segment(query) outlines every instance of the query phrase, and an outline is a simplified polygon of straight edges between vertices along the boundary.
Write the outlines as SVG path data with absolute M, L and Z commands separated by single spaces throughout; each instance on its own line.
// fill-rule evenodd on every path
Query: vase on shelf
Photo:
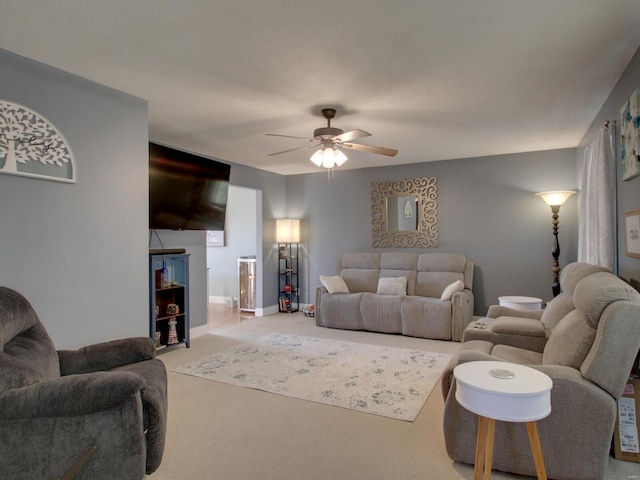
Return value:
M 166 260 L 163 259 L 162 267 L 161 270 L 160 274 L 161 278 L 161 288 L 166 288 L 170 286 L 168 275 L 168 270 L 166 264 Z

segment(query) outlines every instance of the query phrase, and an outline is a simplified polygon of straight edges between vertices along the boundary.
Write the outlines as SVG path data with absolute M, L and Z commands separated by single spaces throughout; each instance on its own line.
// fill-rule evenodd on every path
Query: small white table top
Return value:
M 542 308 L 542 299 L 534 297 L 520 296 L 500 296 L 498 299 L 500 305 L 505 306 L 516 309 L 523 310 L 538 310 Z
M 550 393 L 552 386 L 552 381 L 546 374 L 529 367 L 512 363 L 493 361 L 473 361 L 456 366 L 453 373 L 457 381 L 456 399 L 465 409 L 482 416 L 498 420 L 514 422 L 527 422 L 539 420 L 548 416 L 551 410 Z

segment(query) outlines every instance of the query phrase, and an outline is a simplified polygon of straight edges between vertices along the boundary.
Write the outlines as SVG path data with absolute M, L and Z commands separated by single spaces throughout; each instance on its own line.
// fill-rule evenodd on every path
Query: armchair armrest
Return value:
M 154 358 L 156 353 L 154 341 L 148 337 L 134 337 L 95 344 L 75 350 L 62 350 L 58 351 L 61 375 L 81 374 L 109 370 L 121 366 Z
M 537 310 L 520 310 L 500 305 L 491 305 L 489 308 L 486 316 L 490 318 L 497 318 L 503 316 L 515 317 L 522 318 L 527 318 L 540 320 L 543 313 L 543 309 Z
M 454 293 L 451 298 L 452 306 L 452 340 L 457 341 L 461 341 L 463 332 L 473 319 L 474 303 L 474 296 L 471 290 L 467 289 L 462 290 L 462 291 Z
M 140 391 L 145 382 L 140 375 L 128 372 L 96 372 L 91 374 L 66 376 L 25 387 L 5 391 L 0 397 L 0 419 L 7 420 L 16 420 L 41 417 L 67 417 L 91 414 L 110 409 L 127 400 Z

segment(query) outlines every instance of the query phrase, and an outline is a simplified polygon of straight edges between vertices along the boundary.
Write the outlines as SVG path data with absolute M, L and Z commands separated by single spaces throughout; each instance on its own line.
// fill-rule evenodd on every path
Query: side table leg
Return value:
M 484 480 L 489 480 L 491 476 L 494 441 L 495 423 L 495 419 L 491 418 L 487 418 L 487 427 L 486 446 L 484 468 Z
M 539 480 L 547 480 L 543 457 L 537 429 L 536 422 L 526 422 L 526 426 L 536 470 L 537 475 Z
M 486 450 L 487 430 L 487 425 L 488 419 L 482 416 L 478 416 L 478 423 L 475 458 L 474 473 L 474 480 L 482 480 Z

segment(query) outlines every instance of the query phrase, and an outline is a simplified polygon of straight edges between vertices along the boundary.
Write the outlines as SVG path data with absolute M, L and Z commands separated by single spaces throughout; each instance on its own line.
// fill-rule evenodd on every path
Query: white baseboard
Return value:
M 206 325 L 201 325 L 190 329 L 190 338 L 197 338 L 197 337 L 205 335 L 209 333 L 209 329 L 208 325 L 204 324 Z
M 227 304 L 228 300 L 231 297 L 217 296 L 209 296 L 208 298 L 209 303 L 222 304 Z

